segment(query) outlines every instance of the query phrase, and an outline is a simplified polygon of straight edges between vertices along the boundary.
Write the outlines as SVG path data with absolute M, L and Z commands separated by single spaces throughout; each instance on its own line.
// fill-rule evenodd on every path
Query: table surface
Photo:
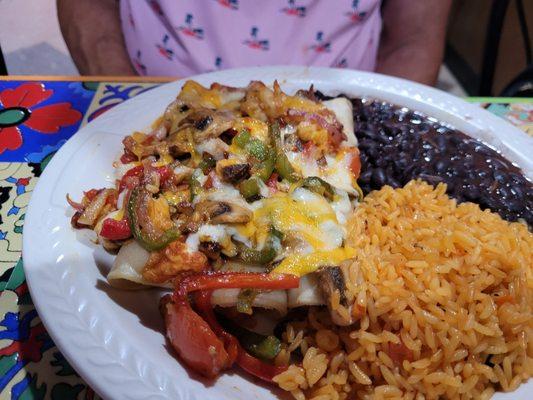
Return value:
M 26 209 L 33 189 L 41 173 L 55 153 L 79 128 L 121 102 L 151 89 L 173 78 L 106 77 L 0 77 L 0 399 L 94 399 L 99 397 L 84 382 L 67 362 L 46 332 L 33 305 L 25 280 L 21 255 L 22 231 Z M 533 137 L 533 99 L 495 98 L 467 98 L 472 102 L 507 120 Z

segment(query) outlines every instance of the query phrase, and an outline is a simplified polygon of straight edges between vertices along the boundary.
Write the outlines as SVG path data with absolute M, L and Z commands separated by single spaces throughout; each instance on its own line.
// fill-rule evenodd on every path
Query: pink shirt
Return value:
M 284 64 L 341 67 L 365 70 L 374 70 L 381 28 L 380 0 L 120 0 L 122 27 L 128 52 L 137 72 L 142 75 L 169 75 L 186 76 L 225 68 Z

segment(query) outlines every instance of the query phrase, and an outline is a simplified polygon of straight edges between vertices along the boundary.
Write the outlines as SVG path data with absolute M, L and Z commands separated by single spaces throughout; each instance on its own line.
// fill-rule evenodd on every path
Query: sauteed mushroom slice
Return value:
M 319 278 L 318 280 L 320 289 L 322 292 L 329 310 L 333 322 L 338 325 L 343 326 L 347 326 L 353 324 L 355 320 L 351 313 L 353 304 L 349 304 L 345 295 L 346 289 L 344 272 L 340 266 L 329 266 L 321 268 L 318 272 Z M 337 304 L 341 306 L 343 307 L 337 307 Z M 335 301 L 337 297 L 339 301 Z
M 235 116 L 232 112 L 223 110 L 221 111 L 215 111 L 207 109 L 198 109 L 187 116 L 182 122 L 179 129 L 188 128 L 192 128 L 194 143 L 201 143 L 206 140 L 220 136 L 224 132 L 232 128 L 235 120 Z
M 230 202 L 209 200 L 204 200 L 196 205 L 195 214 L 199 214 L 200 219 L 205 218 L 214 224 L 239 223 L 246 223 L 250 221 L 252 216 L 252 212 L 245 208 Z
M 222 177 L 223 180 L 234 184 L 239 183 L 246 179 L 248 179 L 251 175 L 251 169 L 249 163 L 242 163 L 240 164 L 235 164 L 226 166 L 221 169 Z

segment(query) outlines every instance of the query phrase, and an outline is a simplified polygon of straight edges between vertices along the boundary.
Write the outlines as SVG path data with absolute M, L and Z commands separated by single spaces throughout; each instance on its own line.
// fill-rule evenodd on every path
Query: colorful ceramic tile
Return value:
M 22 247 L 22 226 L 27 206 L 36 181 L 33 167 L 26 163 L 0 163 L 0 275 L 2 275 L 10 268 L 14 266 L 19 259 Z
M 2 81 L 0 85 L 0 162 L 21 162 L 26 161 L 29 154 L 42 151 L 44 146 L 54 146 L 72 136 L 77 130 L 94 94 L 93 90 L 84 86 L 83 82 L 36 82 Z
M 92 399 L 96 397 L 94 393 L 77 374 L 58 350 L 42 324 L 31 301 L 23 273 L 22 260 L 15 265 L 10 279 L 5 286 L 0 299 L 0 399 L 59 399 L 63 400 L 78 399 Z
M 476 104 L 486 109 L 492 113 L 505 119 L 515 126 L 521 129 L 529 135 L 533 137 L 533 101 L 525 102 L 520 102 L 510 101 L 506 103 L 502 102 L 490 103 L 476 102 Z M 504 99 L 508 101 L 512 99 Z
M 126 100 L 159 86 L 159 84 L 149 83 L 125 83 L 101 82 L 90 105 L 87 110 L 81 124 L 84 125 L 103 113 Z

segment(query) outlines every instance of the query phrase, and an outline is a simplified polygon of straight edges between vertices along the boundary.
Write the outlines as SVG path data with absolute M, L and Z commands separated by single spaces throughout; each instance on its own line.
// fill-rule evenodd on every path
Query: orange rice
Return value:
M 306 320 L 290 322 L 284 335 L 283 349 L 275 361 L 279 364 L 289 363 L 291 353 L 298 350 L 303 356 L 302 364 L 292 364 L 287 371 L 274 378 L 278 385 L 299 400 L 309 398 L 317 400 L 360 398 L 456 399 L 489 399 L 497 390 L 512 391 L 533 375 L 533 343 L 529 340 L 533 333 L 533 235 L 523 223 L 507 223 L 497 215 L 470 203 L 457 204 L 445 194 L 446 186 L 440 185 L 436 188 L 420 181 L 412 181 L 402 189 L 383 188 L 368 195 L 360 205 L 349 222 L 347 245 L 355 248 L 358 254 L 352 263 L 343 267 L 348 277 L 346 297 L 357 305 L 351 311 L 359 320 L 348 328 L 333 325 L 326 309 L 317 307 L 309 310 Z

